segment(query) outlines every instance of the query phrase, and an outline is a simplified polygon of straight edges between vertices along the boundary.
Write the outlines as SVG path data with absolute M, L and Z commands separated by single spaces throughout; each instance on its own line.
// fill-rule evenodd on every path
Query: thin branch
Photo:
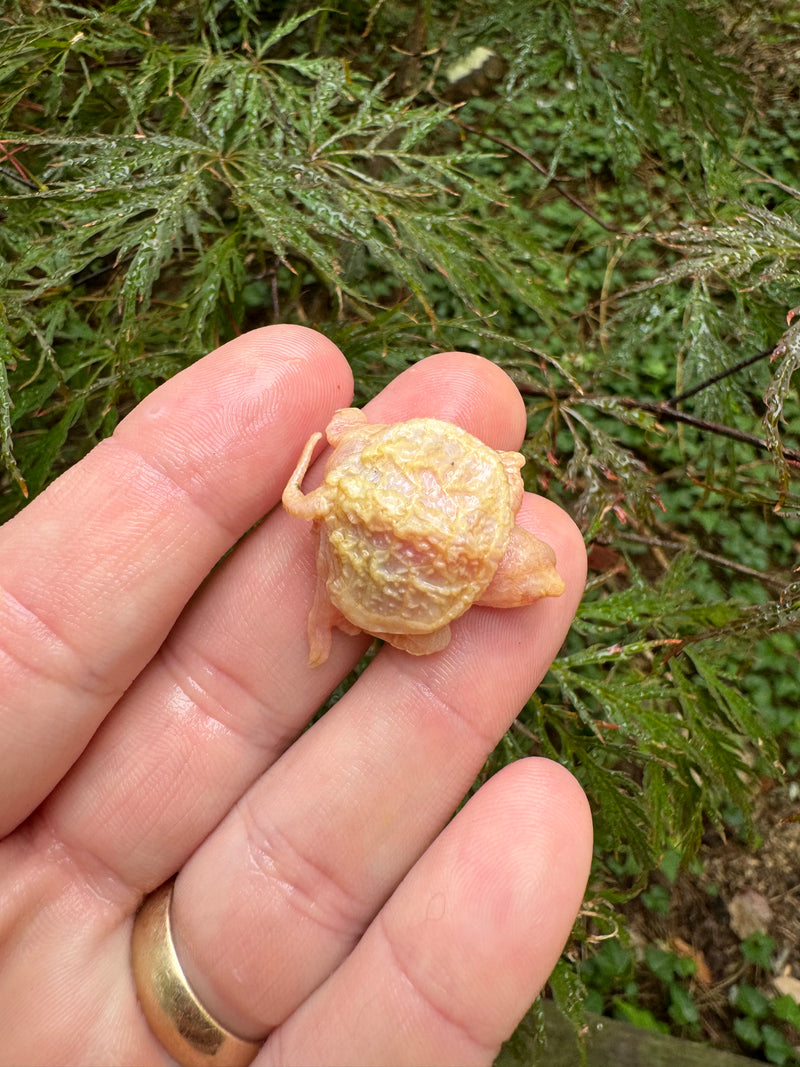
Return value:
M 798 193 L 797 189 L 782 182 L 767 173 L 749 162 L 736 156 L 732 156 L 733 161 L 749 170 L 757 175 L 768 184 L 775 186 L 788 194 L 795 199 L 799 199 Z
M 38 190 L 40 186 L 18 173 L 10 170 L 4 167 L 0 167 L 0 174 L 9 179 L 17 182 L 31 189 Z
M 534 386 L 527 383 L 517 383 L 517 387 L 523 395 L 546 397 L 574 404 L 589 403 L 600 400 L 611 400 L 625 408 L 641 410 L 655 415 L 658 419 L 679 422 L 701 430 L 741 442 L 767 453 L 771 451 L 766 441 L 754 434 L 692 415 L 671 407 L 669 401 L 651 402 L 631 397 L 617 396 L 602 396 L 590 394 L 577 395 L 566 390 L 551 390 Z M 791 464 L 800 464 L 800 450 L 783 447 L 782 453 L 785 459 Z
M 724 371 L 703 381 L 689 390 L 683 392 L 672 397 L 666 402 L 669 406 L 673 406 L 680 402 L 693 396 L 710 386 L 767 357 L 772 355 L 775 350 L 774 345 L 772 348 L 765 350 L 738 363 Z
M 552 181 L 554 177 L 545 166 L 514 143 L 495 135 L 491 134 L 451 116 L 451 120 L 460 128 L 475 135 L 489 140 L 508 149 L 524 160 L 539 173 Z M 564 198 L 608 232 L 622 235 L 625 231 L 606 222 L 583 202 L 558 184 L 557 180 L 552 186 L 556 193 Z
M 637 409 L 652 413 L 661 418 L 683 423 L 705 431 L 745 443 L 766 452 L 770 451 L 766 441 L 756 435 L 738 429 L 685 413 L 670 406 L 668 402 L 651 402 L 625 397 L 615 398 L 624 406 L 631 409 Z M 783 454 L 788 461 L 800 463 L 800 450 L 784 449 Z
M 684 542 L 636 534 L 631 531 L 621 531 L 616 534 L 616 540 L 626 541 L 679 551 L 689 551 L 693 554 L 714 564 L 737 572 L 783 589 L 787 583 L 787 579 L 774 575 L 766 573 Z

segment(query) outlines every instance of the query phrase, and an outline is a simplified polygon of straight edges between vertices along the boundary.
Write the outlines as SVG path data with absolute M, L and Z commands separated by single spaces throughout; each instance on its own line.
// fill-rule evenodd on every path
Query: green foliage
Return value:
M 742 941 L 740 948 L 744 959 L 766 970 L 771 969 L 771 957 L 777 944 L 770 935 L 757 931 Z
M 101 413 L 129 404 L 157 382 L 245 325 L 253 302 L 263 322 L 263 300 L 272 302 L 271 313 L 300 315 L 304 289 L 326 294 L 326 303 L 366 322 L 380 302 L 405 306 L 407 318 L 434 315 L 428 275 L 445 276 L 450 291 L 470 317 L 483 318 L 512 299 L 535 310 L 543 305 L 538 285 L 528 283 L 529 248 L 523 232 L 497 232 L 485 222 L 502 193 L 466 170 L 483 159 L 483 150 L 456 151 L 433 140 L 449 120 L 450 108 L 387 98 L 387 85 L 339 58 L 294 53 L 294 36 L 321 14 L 310 10 L 271 27 L 258 25 L 238 48 L 220 48 L 214 34 L 180 32 L 193 6 L 174 7 L 157 34 L 143 16 L 151 6 L 124 2 L 103 11 L 52 6 L 11 21 L 0 56 L 0 138 L 17 169 L 4 171 L 10 189 L 3 198 L 4 224 L 0 234 L 0 283 L 18 375 L 11 383 L 51 416 L 37 418 L 37 432 L 18 446 L 33 492 L 41 488 L 77 417 L 93 438 L 104 430 Z M 5 402 L 6 417 L 17 423 L 30 409 Z
M 800 1032 L 800 1006 L 790 995 L 768 996 L 759 988 L 745 981 L 731 987 L 730 1002 L 738 1014 L 733 1023 L 734 1033 L 749 1052 L 760 1052 L 768 1063 L 783 1065 L 798 1062 L 796 1047 Z M 774 939 L 765 933 L 754 933 L 742 942 L 740 948 L 744 959 L 767 973 L 771 970 L 771 958 L 776 946 Z M 794 1043 L 790 1042 L 790 1037 L 795 1037 Z
M 733 988 L 731 1000 L 738 1014 L 733 1023 L 734 1033 L 749 1053 L 761 1052 L 768 1063 L 782 1065 L 798 1062 L 796 1050 L 787 1038 L 787 1027 L 800 1036 L 800 1008 L 790 996 L 771 998 L 766 996 L 757 988 L 747 983 L 742 983 Z
M 694 982 L 697 966 L 693 959 L 657 945 L 647 945 L 641 955 L 617 937 L 601 942 L 596 952 L 580 965 L 580 976 L 586 987 L 583 1002 L 588 1010 L 606 1013 L 652 1032 L 694 1035 L 698 1033 L 700 1019 Z M 800 1036 L 800 1008 L 790 996 L 769 996 L 747 981 L 731 986 L 729 1001 L 733 1013 L 732 1028 L 744 1052 L 761 1054 L 767 1062 L 781 1065 L 798 1062 L 790 1039 L 795 1034 Z
M 527 478 L 573 514 L 592 551 L 592 573 L 575 626 L 554 667 L 487 765 L 486 771 L 533 752 L 569 765 L 587 790 L 595 812 L 597 855 L 591 891 L 597 915 L 641 888 L 668 854 L 686 863 L 709 822 L 748 833 L 751 787 L 761 777 L 799 768 L 800 584 L 795 573 L 800 537 L 799 327 L 786 317 L 800 302 L 800 191 L 796 186 L 800 28 L 791 0 L 760 7 L 746 0 L 517 2 L 447 4 L 350 0 L 331 8 L 284 0 L 121 0 L 111 3 L 11 0 L 0 26 L 0 522 L 105 436 L 137 401 L 187 363 L 247 328 L 281 320 L 315 325 L 340 345 L 353 366 L 359 404 L 429 351 L 458 347 L 482 352 L 511 373 L 528 405 Z M 589 984 L 606 1007 L 636 1020 L 693 1030 L 692 1002 L 676 992 L 660 1015 L 628 994 L 630 951 L 605 941 Z M 501 79 L 455 92 L 443 72 L 477 44 L 496 50 L 506 63 Z M 775 1018 L 748 1019 L 775 1056 Z M 660 960 L 663 988 L 684 990 L 686 978 Z M 559 971 L 559 998 L 572 1009 L 575 990 Z M 646 901 L 653 911 L 666 905 L 651 886 Z
M 580 974 L 589 991 L 585 1002 L 595 1011 L 609 1011 L 612 1015 L 654 1032 L 670 1032 L 666 1018 L 682 1033 L 697 1033 L 700 1015 L 687 982 L 696 972 L 694 961 L 653 945 L 646 946 L 643 960 L 638 961 L 633 950 L 615 938 L 601 943 L 599 950 L 581 966 Z M 641 1001 L 641 982 L 655 979 L 661 992 L 660 1001 L 649 1006 Z

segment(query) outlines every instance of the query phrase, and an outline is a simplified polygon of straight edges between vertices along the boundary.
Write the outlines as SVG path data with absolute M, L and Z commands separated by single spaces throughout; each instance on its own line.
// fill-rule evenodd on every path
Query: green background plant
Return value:
M 353 367 L 359 404 L 413 361 L 439 348 L 475 349 L 509 370 L 528 403 L 527 478 L 574 514 L 592 550 L 593 569 L 576 624 L 552 671 L 487 765 L 486 772 L 531 751 L 557 758 L 576 773 L 594 804 L 597 843 L 591 906 L 602 913 L 643 888 L 666 854 L 689 860 L 709 823 L 747 834 L 754 781 L 798 769 L 800 584 L 796 575 L 800 512 L 796 473 L 800 425 L 796 386 L 800 342 L 785 317 L 800 301 L 800 190 L 797 185 L 798 18 L 790 0 L 763 7 L 746 0 L 515 3 L 346 1 L 335 8 L 251 0 L 125 0 L 112 4 L 12 0 L 1 19 L 0 46 L 0 521 L 103 438 L 138 400 L 187 363 L 249 327 L 277 321 L 309 323 L 339 342 Z M 504 59 L 500 77 L 452 87 L 445 71 L 479 44 Z M 745 1013 L 759 1029 L 737 1035 L 747 1048 L 767 1048 L 770 1024 Z M 691 1005 L 678 992 L 671 1023 L 692 1032 Z M 600 972 L 614 942 L 604 942 L 594 955 L 594 990 L 603 990 Z M 661 979 L 672 990 L 684 989 L 678 971 Z M 593 937 L 588 919 L 576 936 Z

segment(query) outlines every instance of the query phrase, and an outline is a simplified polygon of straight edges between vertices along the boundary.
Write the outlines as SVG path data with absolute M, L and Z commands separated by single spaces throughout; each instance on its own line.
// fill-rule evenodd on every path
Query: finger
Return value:
M 255 1038 L 286 1018 L 346 955 L 388 895 L 450 817 L 504 731 L 546 671 L 569 627 L 585 578 L 585 555 L 580 534 L 562 511 L 544 499 L 528 497 L 518 519 L 555 547 L 567 591 L 563 597 L 512 610 L 473 608 L 453 625 L 452 643 L 439 653 L 417 658 L 385 646 L 349 692 L 254 785 L 178 876 L 174 899 L 175 929 L 183 967 L 204 1003 L 233 1030 Z
M 107 712 L 156 651 L 189 597 L 218 559 L 279 496 L 298 449 L 311 430 L 350 399 L 350 370 L 336 347 L 315 332 L 298 327 L 268 327 L 237 339 L 172 379 L 142 402 L 114 433 L 0 531 L 0 723 L 0 835 L 15 825 L 45 796 L 81 752 Z
M 331 660 L 312 671 L 307 666 L 306 623 L 314 586 L 315 556 L 310 528 L 277 509 L 234 551 L 201 589 L 158 654 L 97 735 L 88 751 L 47 807 L 48 824 L 73 852 L 103 871 L 115 871 L 128 886 L 148 890 L 167 878 L 182 864 L 262 771 L 284 750 L 362 653 L 369 639 L 336 634 Z M 421 413 L 444 416 L 483 436 L 495 448 L 518 446 L 525 429 L 525 410 L 518 392 L 504 372 L 488 361 L 469 355 L 445 354 L 431 357 L 403 373 L 368 407 L 371 419 L 397 419 Z M 290 458 L 295 461 L 303 441 Z
M 547 979 L 569 935 L 583 895 L 591 858 L 591 819 L 585 797 L 575 781 L 560 766 L 543 760 L 523 760 L 501 771 L 472 798 L 411 871 L 341 966 L 269 1039 L 255 1063 L 261 1067 L 271 1064 L 490 1064 Z

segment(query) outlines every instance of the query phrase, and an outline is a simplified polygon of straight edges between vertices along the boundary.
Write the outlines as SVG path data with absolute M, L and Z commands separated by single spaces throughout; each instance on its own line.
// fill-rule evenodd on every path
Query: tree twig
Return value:
M 637 534 L 631 531 L 620 531 L 615 536 L 616 541 L 626 541 L 679 551 L 689 551 L 693 554 L 714 564 L 760 580 L 768 584 L 783 588 L 787 585 L 787 579 L 763 572 L 722 556 L 715 554 L 691 544 L 678 541 Z
M 674 408 L 669 401 L 647 401 L 632 397 L 618 396 L 601 396 L 590 394 L 576 394 L 568 390 L 556 390 L 541 388 L 519 381 L 516 386 L 523 395 L 544 397 L 579 404 L 602 400 L 606 401 L 610 400 L 628 409 L 640 410 L 653 414 L 659 419 L 679 422 L 701 430 L 748 444 L 761 451 L 770 452 L 770 448 L 765 440 L 752 433 L 692 415 Z M 782 454 L 789 463 L 800 464 L 800 450 L 783 447 Z
M 36 190 L 40 188 L 37 184 L 31 181 L 17 172 L 9 170 L 4 167 L 0 167 L 0 174 L 29 188 Z
M 514 143 L 464 122 L 460 119 L 451 116 L 451 120 L 460 128 L 468 132 L 498 144 L 519 156 L 538 172 L 552 181 L 554 176 L 545 166 Z M 564 198 L 608 232 L 618 234 L 627 232 L 606 222 L 583 202 L 561 186 L 555 181 L 551 186 L 557 194 Z
M 638 409 L 654 414 L 659 418 L 679 422 L 712 433 L 748 444 L 762 451 L 769 452 L 769 447 L 766 441 L 754 434 L 692 415 L 672 407 L 669 402 L 650 402 L 627 397 L 614 398 L 624 406 L 630 409 Z M 787 461 L 800 464 L 800 451 L 783 447 L 783 454 Z
M 670 406 L 674 405 L 697 394 L 706 388 L 773 354 L 775 346 L 763 351 L 740 362 L 720 373 L 704 380 L 692 388 L 670 398 L 666 403 Z
M 780 181 L 754 165 L 736 156 L 732 156 L 733 161 L 746 168 L 757 175 L 765 182 L 778 188 L 787 193 L 795 199 L 798 199 L 798 190 L 795 188 Z

